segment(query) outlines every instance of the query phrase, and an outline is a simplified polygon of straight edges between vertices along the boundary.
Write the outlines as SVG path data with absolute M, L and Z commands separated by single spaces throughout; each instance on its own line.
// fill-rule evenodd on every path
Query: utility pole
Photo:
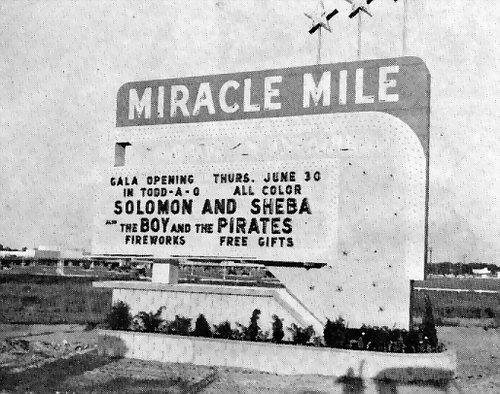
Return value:
M 403 55 L 404 57 L 407 53 L 407 6 L 408 8 L 407 0 L 403 0 L 403 21 L 402 42 L 402 49 Z
M 358 13 L 358 37 L 357 56 L 358 60 L 361 60 L 361 55 L 362 37 L 361 33 L 362 29 L 362 20 L 361 13 Z
M 322 34 L 322 30 L 321 27 L 319 27 L 318 36 L 317 54 L 317 64 L 320 64 L 321 62 L 321 43 L 322 37 L 321 39 Z

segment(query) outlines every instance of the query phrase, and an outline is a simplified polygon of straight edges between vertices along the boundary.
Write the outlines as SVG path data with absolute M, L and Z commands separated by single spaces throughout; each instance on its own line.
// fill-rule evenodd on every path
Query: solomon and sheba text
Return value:
M 110 178 L 110 185 L 122 196 L 113 203 L 113 218 L 106 221 L 106 225 L 116 225 L 123 236 L 124 245 L 150 245 L 181 246 L 199 242 L 205 238 L 217 239 L 217 247 L 235 247 L 290 248 L 294 247 L 294 225 L 307 223 L 314 210 L 311 206 L 311 197 L 307 191 L 311 182 L 321 188 L 321 171 L 278 171 L 256 174 L 244 172 L 199 174 L 120 176 Z

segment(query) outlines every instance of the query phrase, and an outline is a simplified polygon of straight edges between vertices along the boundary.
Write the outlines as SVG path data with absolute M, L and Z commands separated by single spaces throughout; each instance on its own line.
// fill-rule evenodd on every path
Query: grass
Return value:
M 454 324 L 455 321 L 460 322 L 456 319 L 474 319 L 486 322 L 491 325 L 492 318 L 495 323 L 492 325 L 499 325 L 500 321 L 500 310 L 499 295 L 495 294 L 464 292 L 465 293 L 420 290 L 414 292 L 414 303 L 412 309 L 412 315 L 417 318 L 423 316 L 425 294 L 428 294 L 432 302 L 435 319 L 438 325 Z
M 92 288 L 92 278 L 83 278 L 31 275 L 27 274 L 15 275 L 2 275 L 0 277 L 0 298 L 2 302 L 0 306 L 0 323 L 24 323 L 53 324 L 57 323 L 72 324 L 100 323 L 104 321 L 111 308 L 111 289 Z
M 438 288 L 467 289 L 470 290 L 493 290 L 500 291 L 500 279 L 486 278 L 446 278 L 433 278 L 427 279 L 423 281 L 415 281 L 414 285 L 415 287 Z
M 500 326 L 500 295 L 496 293 L 457 292 L 424 290 L 414 291 L 414 301 L 412 309 L 412 314 L 417 320 L 423 315 L 425 294 L 428 294 L 432 302 L 435 319 L 438 325 L 469 325 L 469 323 L 490 327 L 495 326 Z M 425 288 L 441 288 L 475 290 L 487 290 L 500 291 L 500 280 L 487 278 L 449 278 L 439 277 L 437 278 L 431 278 L 424 281 L 415 281 L 414 286 Z

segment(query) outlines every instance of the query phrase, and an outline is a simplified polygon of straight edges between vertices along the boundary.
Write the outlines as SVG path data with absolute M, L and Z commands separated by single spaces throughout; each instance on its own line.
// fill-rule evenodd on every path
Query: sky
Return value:
M 317 37 L 309 35 L 310 20 L 303 15 L 315 9 L 317 0 L 106 1 L 38 1 L 4 0 L 0 7 L 0 245 L 31 248 L 46 245 L 68 248 L 90 248 L 94 203 L 99 192 L 96 185 L 98 174 L 113 163 L 112 145 L 107 136 L 115 124 L 116 92 L 124 82 L 310 65 L 316 63 Z M 500 18 L 500 2 L 488 0 L 458 0 L 454 2 L 429 0 L 408 0 L 408 28 L 407 54 L 422 57 L 431 72 L 431 114 L 429 244 L 433 249 L 433 261 L 479 261 L 500 264 L 500 141 L 498 112 L 500 56 L 496 35 Z M 402 56 L 403 1 L 375 0 L 369 5 L 374 18 L 363 18 L 363 59 Z M 343 0 L 324 0 L 326 10 L 337 8 L 340 12 L 331 21 L 332 33 L 322 32 L 322 64 L 357 60 L 357 22 L 348 18 L 351 6 Z

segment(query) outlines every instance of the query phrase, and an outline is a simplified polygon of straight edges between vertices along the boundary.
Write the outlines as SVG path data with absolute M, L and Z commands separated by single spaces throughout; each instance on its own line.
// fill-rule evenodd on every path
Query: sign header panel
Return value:
M 239 73 L 134 82 L 124 84 L 119 90 L 117 100 L 117 127 L 182 123 L 205 122 L 346 112 L 379 111 L 389 113 L 406 122 L 420 138 L 423 148 L 427 153 L 430 86 L 429 72 L 423 61 L 415 57 L 396 58 L 371 60 Z

